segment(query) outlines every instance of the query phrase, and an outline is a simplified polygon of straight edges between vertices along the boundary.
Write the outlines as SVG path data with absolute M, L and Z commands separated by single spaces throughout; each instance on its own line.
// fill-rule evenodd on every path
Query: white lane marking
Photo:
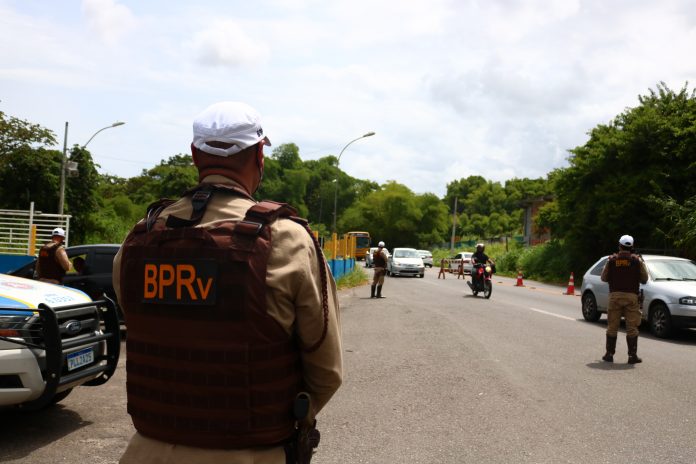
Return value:
M 572 321 L 576 321 L 576 319 L 571 317 L 566 316 L 557 314 L 539 309 L 531 307 L 527 308 L 531 310 L 540 313 L 552 316 L 559 318 L 568 320 Z

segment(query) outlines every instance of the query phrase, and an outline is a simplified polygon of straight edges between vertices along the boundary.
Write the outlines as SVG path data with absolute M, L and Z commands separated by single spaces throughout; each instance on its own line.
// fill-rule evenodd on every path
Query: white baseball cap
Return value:
M 381 241 L 378 243 L 378 247 L 384 247 L 385 245 L 386 244 L 382 241 Z
M 209 154 L 227 157 L 239 152 L 262 141 L 267 145 L 271 145 L 270 141 L 264 134 L 259 113 L 253 107 L 241 102 L 228 101 L 216 103 L 208 107 L 195 118 L 193 124 L 193 145 L 198 149 Z M 208 142 L 219 142 L 233 144 L 228 148 L 219 148 L 208 144 Z
M 634 240 L 632 236 L 628 235 L 623 235 L 619 240 L 619 244 L 628 247 L 634 246 L 633 245 Z
M 59 227 L 57 228 L 55 228 L 52 232 L 52 236 L 60 236 L 64 238 L 66 234 L 64 229 L 63 229 Z

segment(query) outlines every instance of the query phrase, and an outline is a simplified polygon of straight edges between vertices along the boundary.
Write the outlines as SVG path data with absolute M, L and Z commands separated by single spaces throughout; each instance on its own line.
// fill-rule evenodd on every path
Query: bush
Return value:
M 357 262 L 356 265 L 351 272 L 345 274 L 336 280 L 337 289 L 344 289 L 356 287 L 364 284 L 368 282 L 368 276 L 365 272 L 362 267 L 357 265 Z
M 516 274 L 518 270 L 522 271 L 525 278 L 556 283 L 566 283 L 571 271 L 579 272 L 573 268 L 569 252 L 562 242 L 556 239 L 546 243 L 526 248 L 514 249 L 502 255 L 496 262 L 498 272 Z

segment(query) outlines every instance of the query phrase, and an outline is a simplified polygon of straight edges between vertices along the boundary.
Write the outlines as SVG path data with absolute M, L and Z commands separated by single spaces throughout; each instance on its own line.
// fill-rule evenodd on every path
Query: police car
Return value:
M 118 319 L 115 306 L 110 300 L 93 301 L 84 293 L 75 289 L 8 275 L 0 274 L 0 407 L 13 406 L 28 409 L 38 409 L 54 404 L 68 396 L 74 387 L 82 385 L 94 386 L 103 384 L 113 375 L 118 361 L 120 349 L 120 336 Z

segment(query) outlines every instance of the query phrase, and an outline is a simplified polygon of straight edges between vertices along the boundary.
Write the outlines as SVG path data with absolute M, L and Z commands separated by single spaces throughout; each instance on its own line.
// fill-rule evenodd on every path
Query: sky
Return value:
M 585 143 L 591 128 L 608 122 L 662 82 L 677 90 L 696 81 L 696 11 L 691 0 L 341 0 L 199 0 L 195 2 L 116 0 L 0 0 L 0 111 L 54 130 L 61 150 L 68 121 L 68 145 L 84 145 L 96 131 L 120 120 L 127 124 L 100 132 L 87 146 L 102 173 L 130 178 L 176 154 L 189 153 L 193 118 L 211 103 L 227 100 L 245 101 L 261 112 L 265 132 L 274 144 L 297 143 L 303 161 L 340 153 L 348 142 L 372 130 L 376 135 L 356 141 L 343 151 L 339 167 L 353 177 L 379 182 L 397 181 L 419 194 L 429 192 L 444 196 L 448 182 L 476 174 L 500 183 L 508 179 L 545 177 L 551 170 L 568 165 L 568 150 Z

